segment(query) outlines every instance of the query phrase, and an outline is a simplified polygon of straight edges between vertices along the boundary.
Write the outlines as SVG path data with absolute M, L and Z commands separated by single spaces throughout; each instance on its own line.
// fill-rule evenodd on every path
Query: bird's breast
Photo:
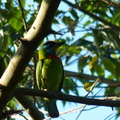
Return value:
M 61 59 L 56 55 L 50 55 L 52 56 L 48 56 L 47 59 Z
M 61 61 L 59 57 L 56 59 L 45 59 L 44 62 L 42 70 L 42 77 L 41 75 L 42 79 L 41 77 L 42 83 L 42 88 L 45 89 L 49 90 L 50 91 L 57 91 L 62 80 L 63 73 L 62 75 L 63 71 Z

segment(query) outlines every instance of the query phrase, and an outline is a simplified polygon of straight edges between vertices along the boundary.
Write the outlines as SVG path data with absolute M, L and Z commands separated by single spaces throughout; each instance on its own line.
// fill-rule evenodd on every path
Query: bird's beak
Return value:
M 55 46 L 58 47 L 62 46 L 65 42 L 57 42 Z
M 51 48 L 54 49 L 56 51 L 59 47 L 63 45 L 65 42 L 58 42 Z

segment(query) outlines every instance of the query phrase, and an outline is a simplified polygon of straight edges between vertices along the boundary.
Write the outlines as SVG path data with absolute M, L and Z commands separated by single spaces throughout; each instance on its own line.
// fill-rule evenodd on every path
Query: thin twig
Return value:
M 24 9 L 23 8 L 20 0 L 18 0 L 19 5 L 21 10 L 21 15 L 22 17 L 25 30 L 28 31 L 28 29 L 27 24 L 25 19 L 24 12 L 23 13 Z
M 84 104 L 84 106 L 78 115 L 76 119 L 77 120 L 78 120 L 79 117 L 87 105 L 88 104 Z M 102 88 L 93 96 L 91 97 L 94 98 L 102 89 Z M 84 97 L 86 97 L 92 92 L 88 92 L 88 94 Z
M 111 0 L 102 0 L 103 2 L 113 7 L 118 8 L 120 9 L 120 7 L 119 3 L 116 2 Z
M 70 6 L 74 8 L 79 10 L 80 11 L 84 13 L 97 20 L 100 21 L 106 25 L 107 25 L 114 29 L 115 30 L 116 30 L 120 31 L 120 27 L 113 24 L 105 20 L 100 17 L 95 15 L 87 10 L 78 5 L 77 8 L 76 8 L 76 4 L 74 4 L 70 2 L 67 0 L 61 0 Z
M 64 72 L 65 76 L 70 77 L 74 77 L 80 79 L 89 81 L 87 80 L 95 80 L 99 77 L 98 76 L 94 76 L 86 74 L 75 72 L 67 71 L 65 70 Z M 117 86 L 115 87 L 120 86 L 120 82 L 118 81 L 114 81 L 116 80 L 109 79 L 102 77 L 100 77 L 100 81 L 98 82 L 102 83 L 106 83 L 110 85 L 111 86 L 112 85 L 113 86 Z

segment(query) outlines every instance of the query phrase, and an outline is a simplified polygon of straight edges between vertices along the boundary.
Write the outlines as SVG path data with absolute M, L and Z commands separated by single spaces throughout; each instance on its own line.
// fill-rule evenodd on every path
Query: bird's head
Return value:
M 63 42 L 58 42 L 50 41 L 46 41 L 48 42 L 44 43 L 39 51 L 39 58 L 42 59 L 48 58 L 49 56 L 56 55 L 56 52 L 59 47 L 65 43 Z

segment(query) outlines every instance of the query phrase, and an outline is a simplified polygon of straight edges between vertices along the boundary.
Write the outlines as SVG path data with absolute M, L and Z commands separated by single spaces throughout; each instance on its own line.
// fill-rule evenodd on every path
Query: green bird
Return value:
M 63 84 L 63 68 L 61 59 L 57 56 L 56 52 L 59 47 L 65 43 L 63 42 L 59 42 L 49 41 L 45 43 L 41 46 L 41 47 L 38 53 L 39 60 L 38 61 L 36 69 L 36 81 L 38 89 L 46 91 L 49 91 L 60 92 Z M 57 108 L 56 103 L 54 99 L 44 98 L 46 102 L 46 106 L 50 117 L 54 118 L 59 116 L 59 112 Z

